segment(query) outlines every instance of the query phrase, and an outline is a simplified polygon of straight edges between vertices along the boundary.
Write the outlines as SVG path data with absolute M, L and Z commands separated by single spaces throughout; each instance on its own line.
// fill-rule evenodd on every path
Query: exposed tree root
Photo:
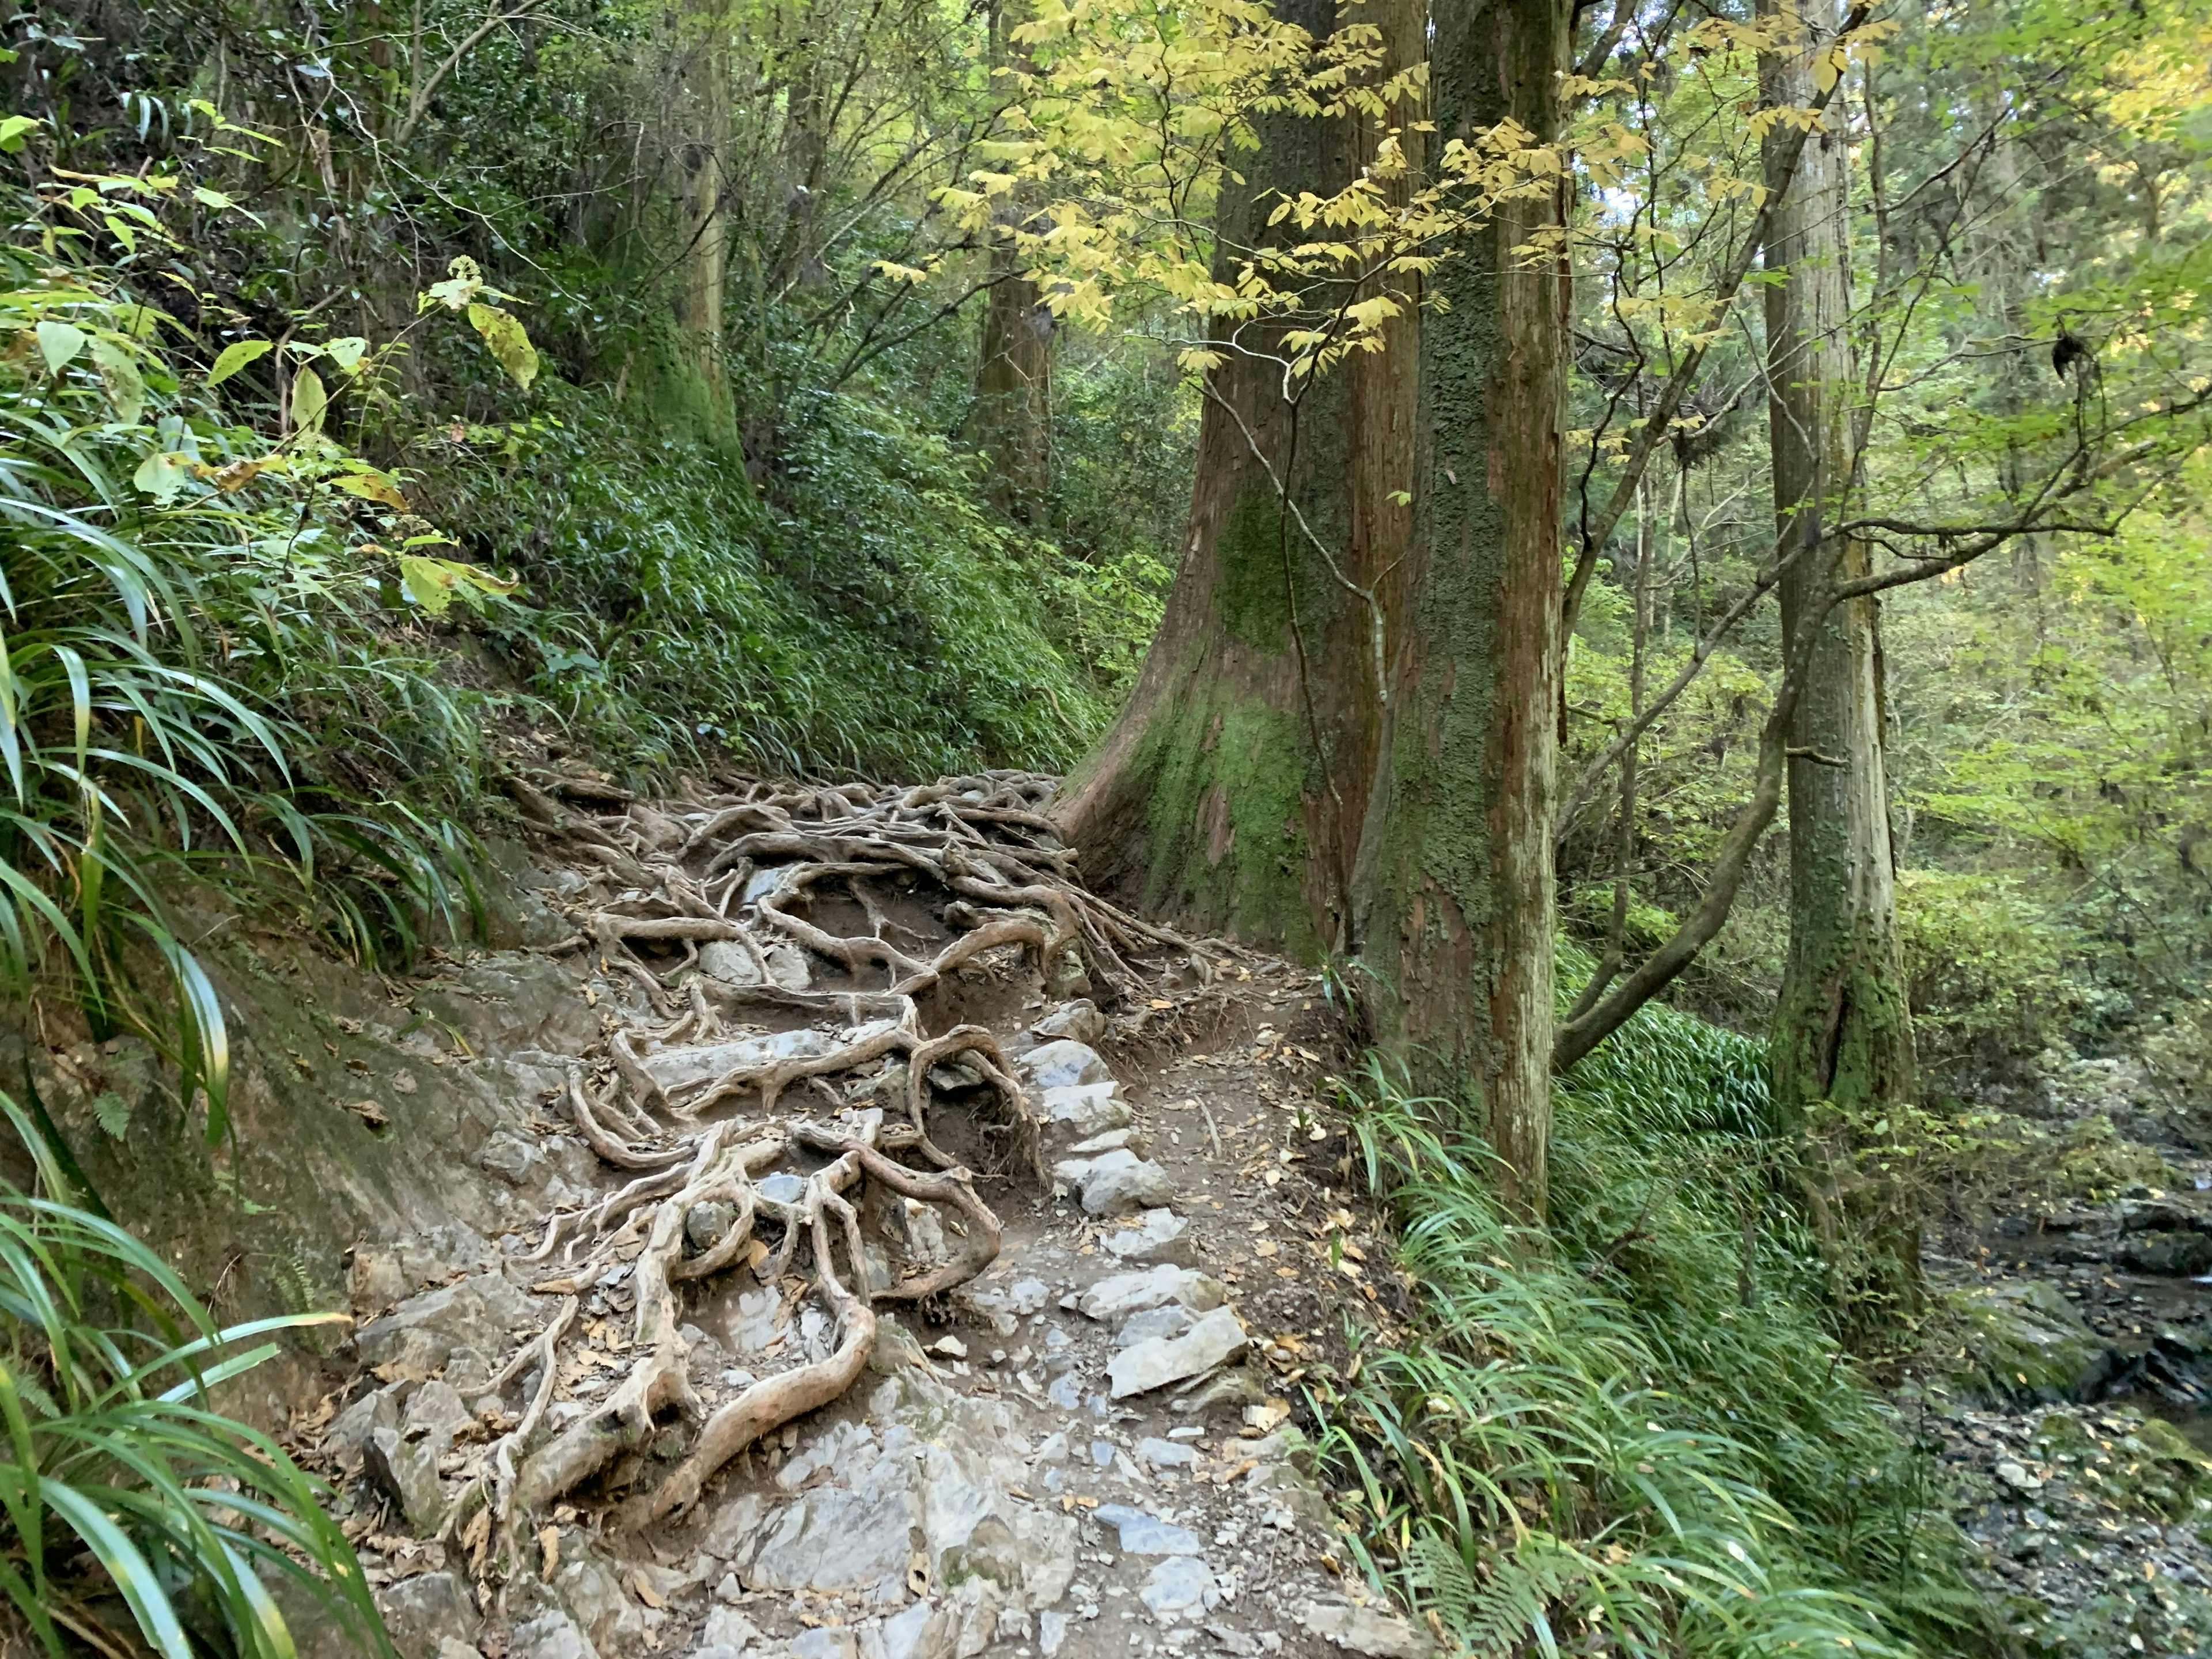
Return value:
M 565 1297 L 553 1320 L 493 1381 L 498 1393 L 535 1369 L 538 1379 L 520 1416 L 489 1449 L 448 1523 L 477 1572 L 513 1569 L 523 1529 L 558 1501 L 609 1504 L 617 1525 L 639 1527 L 690 1507 L 727 1461 L 785 1423 L 837 1399 L 862 1373 L 876 1341 L 876 1301 L 916 1303 L 975 1278 L 999 1254 L 1001 1228 L 971 1174 L 932 1138 L 931 1120 L 952 1097 L 973 1113 L 993 1172 L 1042 1175 L 1040 1128 L 1006 1055 L 982 1026 L 927 1030 L 919 1000 L 961 974 L 1018 954 L 1055 986 L 1091 981 L 1110 1000 L 1134 981 L 1127 956 L 1182 941 L 1103 904 L 1072 884 L 1073 859 L 1041 812 L 1049 780 L 999 773 L 901 791 L 860 787 L 769 789 L 704 801 L 687 822 L 635 802 L 619 816 L 593 817 L 520 781 L 509 786 L 527 821 L 597 872 L 573 941 L 639 990 L 654 1015 L 649 1023 L 611 1019 L 598 1076 L 572 1071 L 564 1103 L 577 1132 L 602 1163 L 634 1178 L 591 1206 L 556 1215 L 521 1262 L 545 1265 L 535 1291 Z M 682 1332 L 686 1290 L 744 1270 L 795 1301 L 812 1296 L 832 1317 L 835 1348 L 711 1403 L 715 1380 L 693 1377 Z M 893 1283 L 873 1291 L 858 1215 L 867 1185 L 945 1212 L 954 1258 L 891 1263 Z M 762 1043 L 713 1076 L 673 1083 L 663 1057 L 757 1035 L 744 1022 L 766 1012 L 842 1026 L 824 1052 Z M 658 1485 L 642 1453 L 680 1419 L 692 1443 Z M 775 1120 L 785 1095 L 798 1086 L 826 1097 L 835 1121 Z M 628 1342 L 578 1311 L 634 1297 Z M 832 977 L 836 988 L 799 988 L 789 971 L 792 947 Z M 868 931 L 839 933 L 825 900 L 858 908 Z M 598 1398 L 585 1379 L 619 1349 L 620 1375 Z M 795 1195 L 759 1184 L 779 1165 L 804 1180 Z M 915 903 L 927 904 L 954 936 L 933 945 Z

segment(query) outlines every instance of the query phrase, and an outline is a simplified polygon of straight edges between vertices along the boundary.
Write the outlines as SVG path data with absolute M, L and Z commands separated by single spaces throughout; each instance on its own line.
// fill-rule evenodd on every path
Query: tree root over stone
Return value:
M 603 1164 L 633 1178 L 589 1207 L 551 1217 L 542 1243 L 518 1260 L 545 1267 L 535 1291 L 564 1297 L 553 1320 L 494 1379 L 500 1389 L 537 1370 L 526 1412 L 489 1449 L 447 1524 L 477 1571 L 514 1570 L 525 1528 L 593 1483 L 618 1527 L 640 1528 L 690 1508 L 723 1465 L 769 1433 L 841 1396 L 865 1370 L 876 1340 L 876 1302 L 920 1302 L 975 1278 L 998 1256 L 1001 1228 L 969 1174 L 932 1139 L 933 1070 L 957 1061 L 986 1085 L 991 1109 L 975 1126 L 1003 1170 L 1042 1176 L 1040 1130 L 1004 1053 L 980 1025 L 927 1033 L 915 1000 L 992 952 L 1019 951 L 1059 990 L 1103 981 L 1110 994 L 1133 981 L 1129 955 L 1186 943 L 1081 891 L 1040 807 L 1052 784 L 1023 774 L 995 774 L 908 789 L 757 787 L 744 797 L 698 799 L 687 823 L 640 803 L 609 818 L 580 815 L 520 782 L 513 790 L 530 824 L 623 886 L 574 919 L 604 969 L 637 983 L 660 1024 L 638 1026 L 610 1016 L 601 1079 L 572 1071 L 564 1103 L 576 1131 Z M 682 1328 L 684 1288 L 743 1267 L 793 1303 L 811 1295 L 829 1314 L 836 1338 L 830 1353 L 750 1382 L 716 1406 L 690 1373 Z M 774 1048 L 708 1078 L 665 1087 L 653 1075 L 655 1056 L 726 1040 L 725 1019 L 745 1007 L 842 1022 L 847 1030 L 823 1054 Z M 951 1256 L 872 1289 L 859 1218 L 871 1182 L 902 1203 L 935 1207 L 960 1243 Z M 920 887 L 939 891 L 955 938 L 925 959 L 921 935 L 891 920 L 884 890 Z M 769 951 L 795 947 L 843 969 L 854 988 L 805 991 L 776 981 Z M 611 1389 L 549 1436 L 556 1396 L 618 1352 L 628 1364 Z M 872 931 L 840 936 L 810 915 L 817 896 L 841 885 L 858 903 Z M 628 1342 L 577 1316 L 581 1298 L 635 1297 Z M 641 1479 L 672 1416 L 694 1430 L 690 1445 L 657 1484 Z M 784 1093 L 799 1085 L 829 1097 L 836 1121 L 775 1119 Z M 702 946 L 737 945 L 751 973 L 702 972 Z M 819 1167 L 790 1169 L 804 1185 L 771 1197 L 761 1179 L 796 1156 Z M 705 1240 L 694 1217 L 724 1204 L 732 1219 Z M 781 1230 L 773 1252 L 755 1234 L 763 1222 Z M 811 1277 L 795 1277 L 801 1245 L 811 1254 Z M 683 959 L 664 967 L 648 957 L 674 948 Z M 708 1117 L 750 1099 L 749 1115 Z

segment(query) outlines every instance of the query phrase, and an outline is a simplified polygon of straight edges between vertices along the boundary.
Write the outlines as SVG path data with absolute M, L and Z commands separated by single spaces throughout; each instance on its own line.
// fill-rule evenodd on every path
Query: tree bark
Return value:
M 1909 1100 L 1913 1089 L 1913 1048 L 1895 924 L 1895 886 L 1884 760 L 1884 705 L 1876 601 L 1870 596 L 1837 604 L 1819 629 L 1790 729 L 1788 775 L 1790 871 L 1790 950 L 1770 1042 L 1777 1102 L 1790 1117 L 1825 1099 L 1853 1112 Z M 1765 289 L 1771 463 L 1776 506 L 1784 545 L 1814 543 L 1838 516 L 1854 477 L 1859 387 L 1850 337 L 1848 285 L 1848 140 L 1839 115 L 1826 117 L 1805 145 L 1771 222 L 1765 267 L 1784 277 Z M 1826 561 L 1799 559 L 1781 577 L 1779 597 L 1785 638 L 1826 598 Z M 1812 100 L 1810 33 L 1796 52 L 1769 54 L 1760 66 L 1770 102 L 1802 106 Z M 1856 540 L 1835 550 L 1833 580 L 1850 581 L 1870 569 L 1869 549 Z M 1832 3 L 1809 14 L 1826 34 L 1836 23 Z M 1769 139 L 1771 159 L 1783 141 Z
M 982 325 L 975 428 L 989 465 L 988 489 L 993 503 L 1012 520 L 1035 531 L 1045 528 L 1051 481 L 1051 341 L 1054 321 L 1037 284 L 1023 273 L 1014 246 L 1008 241 L 994 243 L 990 257 L 991 276 Z M 1027 63 L 1027 55 L 1011 37 L 1030 15 L 1027 0 L 999 0 L 990 15 L 991 58 L 994 67 Z M 1009 228 L 1034 209 L 1027 193 L 1017 189 L 1009 201 Z
M 1217 332 L 1226 360 L 1209 376 L 1188 535 L 1163 623 L 1117 724 L 1070 781 L 1058 814 L 1092 882 L 1183 924 L 1312 956 L 1351 948 L 1347 884 L 1382 726 L 1374 611 L 1336 577 L 1367 589 L 1399 583 L 1412 514 L 1391 496 L 1415 489 L 1413 356 L 1419 321 L 1409 315 L 1389 325 L 1383 354 L 1361 353 L 1297 395 L 1286 396 L 1279 367 L 1258 360 L 1279 337 L 1247 325 L 1240 337 Z M 1267 216 L 1283 194 L 1340 190 L 1360 164 L 1362 139 L 1348 125 L 1279 114 L 1258 121 L 1259 148 L 1242 159 L 1249 183 L 1226 183 L 1218 215 L 1224 275 L 1233 276 L 1237 253 L 1267 240 Z M 1421 0 L 1381 0 L 1352 16 L 1382 27 L 1396 66 L 1421 52 Z M 1284 0 L 1278 15 L 1321 36 L 1338 21 L 1333 0 Z M 1333 555 L 1336 572 L 1300 528 L 1298 516 Z
M 1331 950 L 1355 957 L 1376 1036 L 1406 1059 L 1417 1087 L 1450 1098 L 1493 1142 L 1508 1201 L 1526 1217 L 1541 1217 L 1547 1188 L 1554 899 L 1551 854 L 1561 602 L 1559 532 L 1565 276 L 1514 253 L 1559 211 L 1557 202 L 1508 204 L 1438 273 L 1444 308 L 1395 322 L 1382 354 L 1360 354 L 1292 406 L 1274 373 L 1231 361 L 1209 388 L 1188 542 L 1162 629 L 1123 717 L 1071 784 L 1061 818 L 1091 876 L 1180 920 L 1312 956 Z M 1557 133 L 1569 14 L 1563 0 L 1502 0 L 1486 8 L 1442 7 L 1431 33 L 1432 117 L 1441 142 L 1514 118 L 1547 143 Z M 1224 230 L 1243 240 L 1278 191 L 1340 187 L 1358 157 L 1328 128 L 1286 118 L 1261 130 L 1266 190 L 1224 204 Z M 1421 50 L 1421 8 L 1395 0 L 1360 9 L 1401 54 Z M 1304 514 L 1304 528 L 1284 511 L 1268 467 Z M 1310 3 L 1282 13 L 1318 33 Z
M 718 402 L 727 397 L 723 357 L 727 229 L 724 197 L 727 151 L 730 141 L 730 48 L 727 18 L 718 11 L 704 16 L 688 76 L 690 136 L 684 149 L 684 207 L 681 314 L 701 374 Z
M 1407 605 L 1393 662 L 1389 732 L 1354 880 L 1361 957 L 1373 975 L 1370 1002 L 1378 1036 L 1412 1060 L 1417 1082 L 1456 1097 L 1500 1156 L 1503 1197 L 1525 1218 L 1540 1220 L 1547 1203 L 1556 903 L 1551 836 L 1556 787 L 1556 708 L 1562 664 L 1560 528 L 1567 279 L 1564 267 L 1517 255 L 1561 210 L 1559 199 L 1504 204 L 1487 230 L 1437 273 L 1443 310 L 1424 319 L 1420 357 L 1419 520 L 1408 557 Z M 1431 113 L 1440 137 L 1466 136 L 1510 116 L 1548 143 L 1559 131 L 1559 79 L 1568 61 L 1568 8 L 1556 0 L 1498 0 L 1488 7 L 1441 6 L 1431 31 Z

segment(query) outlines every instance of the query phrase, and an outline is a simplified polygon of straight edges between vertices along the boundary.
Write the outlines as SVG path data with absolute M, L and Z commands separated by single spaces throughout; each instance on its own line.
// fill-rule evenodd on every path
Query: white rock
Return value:
M 790 1641 L 788 1650 L 793 1659 L 857 1659 L 857 1643 L 855 1633 L 850 1628 L 825 1626 L 803 1630 Z
M 1194 1255 L 1194 1244 L 1188 1236 L 1188 1222 L 1168 1209 L 1158 1208 L 1146 1212 L 1136 1226 L 1116 1231 L 1103 1241 L 1108 1252 L 1125 1262 L 1172 1262 L 1188 1266 Z
M 1094 1044 L 1104 1036 L 1108 1028 L 1106 1018 L 1089 999 L 1079 998 L 1069 1000 L 1032 1024 L 1030 1030 L 1042 1040 L 1066 1039 L 1085 1044 Z
M 1084 1209 L 1093 1215 L 1123 1214 L 1164 1206 L 1174 1197 L 1173 1181 L 1159 1164 L 1139 1159 L 1133 1153 L 1125 1149 L 1105 1153 L 1095 1158 L 1064 1160 L 1053 1167 L 1054 1180 L 1080 1194 Z
M 1095 1049 L 1082 1042 L 1061 1039 L 1043 1043 L 1018 1057 L 1014 1062 L 1024 1083 L 1033 1089 L 1046 1091 L 1073 1085 L 1110 1083 L 1112 1074 Z
M 1038 1648 L 1044 1659 L 1052 1659 L 1059 1651 L 1066 1640 L 1068 1621 L 1066 1613 L 1048 1609 L 1038 1613 Z
M 595 1646 L 565 1612 L 549 1612 L 514 1628 L 508 1650 L 511 1659 L 600 1659 Z
M 1109 1082 L 1044 1088 L 1039 1097 L 1039 1109 L 1046 1122 L 1078 1138 L 1089 1137 L 1127 1127 L 1132 1121 L 1132 1109 L 1119 1097 L 1120 1084 Z
M 722 1606 L 714 1608 L 708 1613 L 702 1635 L 702 1644 L 740 1649 L 762 1641 L 762 1632 L 736 1607 Z
M 1111 1322 L 1173 1302 L 1197 1312 L 1206 1312 L 1225 1303 L 1226 1289 L 1221 1282 L 1191 1269 L 1164 1264 L 1146 1271 L 1113 1275 L 1097 1281 L 1078 1297 L 1077 1308 L 1091 1319 Z
M 1160 1438 L 1148 1437 L 1139 1440 L 1136 1449 L 1137 1455 L 1157 1468 L 1182 1468 L 1194 1465 L 1197 1460 L 1197 1452 L 1188 1444 Z
M 1154 1389 L 1186 1378 L 1199 1376 L 1243 1352 L 1249 1340 L 1234 1310 L 1224 1305 L 1210 1310 L 1182 1336 L 1140 1342 L 1115 1354 L 1108 1364 L 1111 1396 L 1117 1399 Z
M 1434 1644 L 1407 1621 L 1369 1607 L 1343 1603 L 1316 1602 L 1306 1604 L 1298 1616 L 1307 1630 L 1338 1646 L 1376 1659 L 1425 1659 L 1434 1651 Z
M 1219 1587 L 1205 1563 L 1194 1556 L 1174 1556 L 1154 1566 L 1138 1595 L 1146 1607 L 1164 1622 L 1210 1610 L 1220 1601 Z

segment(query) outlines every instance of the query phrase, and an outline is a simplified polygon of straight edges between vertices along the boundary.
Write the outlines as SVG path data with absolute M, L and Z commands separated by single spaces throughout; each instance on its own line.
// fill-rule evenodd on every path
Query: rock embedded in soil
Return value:
M 1117 1274 L 1098 1281 L 1078 1297 L 1077 1309 L 1091 1319 L 1110 1323 L 1174 1302 L 1199 1314 L 1223 1305 L 1228 1297 L 1222 1282 L 1191 1269 L 1163 1264 L 1146 1272 Z
M 539 1319 L 529 1297 L 496 1271 L 474 1274 L 453 1285 L 416 1297 L 385 1317 L 362 1327 L 354 1340 L 362 1360 L 372 1368 L 391 1368 L 397 1375 L 423 1377 L 443 1366 L 456 1351 L 467 1346 L 484 1354 L 505 1354 L 513 1346 L 510 1334 L 535 1330 Z
M 1113 1081 L 1048 1088 L 1041 1092 L 1038 1109 L 1042 1120 L 1077 1140 L 1128 1127 L 1133 1118 L 1131 1108 L 1118 1097 L 1120 1085 Z
M 1116 1528 L 1121 1548 L 1126 1553 L 1146 1556 L 1197 1556 L 1203 1551 L 1200 1539 L 1188 1528 L 1163 1521 L 1142 1510 L 1123 1504 L 1103 1504 L 1093 1513 L 1098 1522 Z
M 398 1429 L 382 1427 L 371 1430 L 362 1443 L 364 1471 L 373 1486 L 392 1499 L 416 1537 L 428 1537 L 434 1534 L 444 1515 L 445 1501 L 436 1473 L 437 1455 L 425 1442 L 404 1440 Z
M 1121 1215 L 1166 1206 L 1175 1195 L 1174 1182 L 1158 1164 L 1140 1159 L 1133 1152 L 1122 1148 L 1092 1158 L 1065 1160 L 1053 1166 L 1054 1179 L 1079 1194 L 1083 1209 L 1093 1215 Z
M 1088 998 L 1076 998 L 1066 1002 L 1031 1025 L 1030 1031 L 1041 1040 L 1066 1039 L 1085 1045 L 1094 1045 L 1105 1036 L 1108 1027 L 1105 1017 Z
M 1243 1352 L 1249 1340 L 1234 1310 L 1224 1305 L 1209 1311 L 1183 1334 L 1171 1339 L 1154 1339 L 1132 1346 L 1115 1355 L 1108 1365 L 1111 1396 L 1116 1400 L 1150 1391 L 1187 1378 L 1198 1376 Z
M 1125 1262 L 1164 1262 L 1188 1266 L 1196 1255 L 1187 1221 L 1165 1207 L 1146 1211 L 1135 1226 L 1121 1229 L 1106 1237 L 1103 1246 L 1111 1255 Z
M 1300 1614 L 1306 1629 L 1338 1646 L 1374 1659 L 1425 1659 L 1434 1651 L 1434 1644 L 1406 1620 L 1386 1614 L 1370 1607 L 1341 1603 L 1310 1603 Z
M 1112 1074 L 1097 1052 L 1083 1042 L 1063 1039 L 1045 1042 L 1018 1057 L 1014 1061 L 1021 1080 L 1028 1087 L 1041 1091 L 1073 1086 L 1109 1084 Z

